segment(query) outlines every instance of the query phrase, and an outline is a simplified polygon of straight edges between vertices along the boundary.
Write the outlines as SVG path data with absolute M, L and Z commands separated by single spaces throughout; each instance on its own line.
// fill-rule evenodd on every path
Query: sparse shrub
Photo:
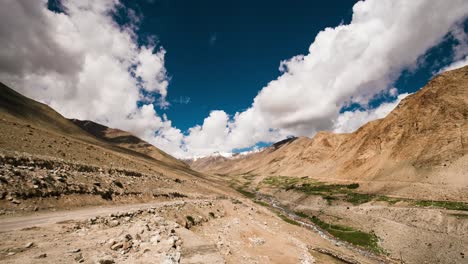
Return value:
M 114 183 L 117 187 L 122 188 L 123 188 L 123 184 L 122 183 L 118 181 L 114 181 Z
M 231 199 L 231 202 L 234 204 L 241 204 L 243 203 L 239 200 L 235 199 Z
M 265 207 L 269 207 L 269 204 L 265 202 L 258 200 L 254 200 L 254 202 L 260 205 Z
M 108 191 L 103 192 L 100 194 L 102 198 L 102 199 L 107 200 L 112 200 L 112 192 L 108 190 Z
M 186 219 L 193 225 L 195 224 L 195 221 L 193 217 L 189 215 L 185 217 L 187 218 Z
M 355 205 L 357 205 L 369 202 L 370 201 L 374 198 L 374 195 L 369 194 L 353 193 L 348 193 L 346 197 L 345 198 L 346 201 L 351 203 Z
M 359 184 L 357 183 L 354 183 L 347 185 L 347 188 L 350 189 L 355 189 L 359 188 Z

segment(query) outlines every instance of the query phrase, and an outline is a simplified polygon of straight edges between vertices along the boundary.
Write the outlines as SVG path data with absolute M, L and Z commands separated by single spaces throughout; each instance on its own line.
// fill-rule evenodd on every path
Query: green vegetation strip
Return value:
M 310 195 L 316 195 L 320 196 L 330 204 L 334 201 L 345 201 L 357 205 L 373 201 L 383 201 L 392 204 L 399 202 L 406 202 L 411 205 L 421 207 L 431 207 L 442 208 L 450 210 L 455 210 L 468 211 L 468 203 L 463 202 L 441 201 L 417 200 L 390 197 L 378 195 L 361 193 L 354 191 L 359 188 L 359 183 L 345 184 L 327 184 L 305 177 L 270 176 L 264 179 L 261 183 L 269 186 L 274 187 L 288 191 L 292 190 L 304 193 Z
M 468 214 L 449 214 L 458 218 L 466 219 L 464 218 L 468 219 Z
M 306 177 L 300 178 L 296 177 L 276 176 L 272 176 L 264 179 L 261 183 L 285 190 L 295 190 L 310 195 L 319 195 L 330 203 L 335 200 L 344 200 L 356 205 L 371 201 L 374 197 L 374 195 L 357 193 L 352 190 L 359 188 L 359 183 L 345 184 L 325 184 Z
M 355 204 L 361 203 L 369 201 L 374 197 L 370 195 L 351 192 L 349 190 L 357 189 L 360 185 L 356 184 L 342 185 L 324 185 L 315 181 L 305 178 L 281 177 L 269 177 L 264 180 L 265 183 L 281 188 L 298 190 L 310 194 L 318 194 L 330 201 L 338 199 L 334 194 L 345 194 L 344 199 Z M 378 246 L 378 237 L 374 234 L 367 233 L 347 226 L 332 224 L 327 223 L 314 216 L 311 217 L 301 212 L 294 212 L 297 216 L 309 220 L 338 239 L 345 241 L 354 245 L 362 247 L 377 253 L 384 253 L 383 249 Z M 231 182 L 231 186 L 240 193 L 246 197 L 251 199 L 258 204 L 267 207 L 271 206 L 267 203 L 256 199 L 255 193 L 246 190 L 250 182 L 242 183 L 238 182 Z M 279 218 L 288 223 L 293 225 L 300 226 L 300 223 L 279 212 L 276 212 Z M 299 186 L 294 185 L 299 184 Z
M 374 234 L 368 233 L 355 229 L 351 227 L 340 225 L 327 223 L 315 216 L 310 217 L 306 214 L 302 212 L 295 212 L 295 214 L 303 218 L 309 219 L 312 222 L 335 237 L 341 240 L 351 243 L 351 244 L 365 248 L 379 254 L 384 253 L 383 249 L 379 247 L 378 242 L 378 237 Z
M 451 210 L 455 210 L 468 211 L 468 203 L 459 202 L 445 201 L 436 201 L 424 200 L 420 200 L 414 202 L 416 206 L 425 207 L 436 207 L 443 208 Z
M 279 217 L 284 221 L 288 223 L 293 225 L 300 226 L 300 223 L 280 213 L 277 213 L 278 217 Z

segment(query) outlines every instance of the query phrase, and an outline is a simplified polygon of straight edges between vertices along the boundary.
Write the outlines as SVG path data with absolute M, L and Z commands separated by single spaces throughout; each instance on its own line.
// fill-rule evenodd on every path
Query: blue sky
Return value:
M 264 0 L 217 1 L 213 0 L 193 1 L 173 0 L 137 1 L 122 1 L 126 6 L 134 9 L 143 17 L 138 34 L 141 42 L 145 43 L 147 36 L 157 36 L 157 42 L 167 50 L 165 65 L 171 78 L 168 97 L 171 106 L 166 109 L 157 109 L 157 111 L 166 113 L 171 119 L 174 126 L 186 132 L 189 128 L 201 123 L 212 110 L 221 109 L 232 115 L 247 108 L 252 104 L 252 100 L 267 83 L 279 76 L 278 66 L 281 61 L 297 55 L 306 53 L 310 44 L 318 33 L 326 27 L 333 27 L 351 20 L 353 5 L 358 1 L 348 0 L 315 1 L 299 0 L 292 1 Z M 451 62 L 453 39 L 447 35 L 447 40 L 428 51 L 419 67 L 405 71 L 395 84 L 402 93 L 407 92 L 412 93 L 422 87 L 433 75 L 435 71 Z M 378 98 L 371 103 L 377 107 L 386 98 Z
M 326 27 L 333 27 L 350 20 L 352 12 L 351 8 L 356 1 L 347 0 L 317 1 L 298 0 L 286 2 L 277 0 L 237 1 L 217 1 L 213 0 L 193 1 L 165 0 L 141 1 L 124 1 L 125 5 L 133 8 L 143 16 L 139 33 L 140 38 L 144 43 L 147 35 L 156 35 L 160 45 L 166 49 L 166 67 L 171 78 L 168 96 L 171 107 L 163 111 L 169 116 L 176 127 L 184 131 L 193 126 L 202 122 L 212 110 L 221 109 L 232 115 L 249 107 L 257 93 L 270 81 L 278 77 L 280 73 L 278 69 L 280 61 L 306 52 L 317 33 Z M 185 97 L 191 98 L 187 105 L 173 102 Z M 216 36 L 214 43 L 209 43 L 212 36 Z
M 302 0 L 286 1 L 142 0 L 106 0 L 94 1 L 72 0 L 0 1 L 0 80 L 29 97 L 49 105 L 66 117 L 92 121 L 129 131 L 176 157 L 189 157 L 244 150 L 281 140 L 291 135 L 312 137 L 316 132 L 324 130 L 340 133 L 352 132 L 367 122 L 384 117 L 405 97 L 421 88 L 439 71 L 468 64 L 468 2 L 464 0 L 439 1 L 421 0 L 310 1 Z

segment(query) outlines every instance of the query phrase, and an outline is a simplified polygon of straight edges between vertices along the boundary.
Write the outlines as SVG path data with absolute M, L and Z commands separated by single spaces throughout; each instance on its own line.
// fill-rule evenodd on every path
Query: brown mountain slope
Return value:
M 94 128 L 98 127 L 107 133 L 101 136 L 94 134 L 88 129 L 84 129 L 62 116 L 47 105 L 37 102 L 18 93 L 0 82 L 0 129 L 2 133 L 0 137 L 0 149 L 7 151 L 17 151 L 37 155 L 42 155 L 60 158 L 72 161 L 81 162 L 97 165 L 108 165 L 113 164 L 117 166 L 127 164 L 137 167 L 130 159 L 137 158 L 167 169 L 174 168 L 186 170 L 187 166 L 183 163 L 136 137 L 127 132 L 110 128 L 94 123 Z M 93 148 L 97 151 L 88 151 Z
M 221 162 L 193 162 L 192 168 L 206 172 L 228 174 L 239 174 L 248 173 L 258 175 L 308 176 L 324 181 L 360 181 L 362 188 L 368 191 L 389 193 L 406 196 L 416 196 L 433 195 L 440 197 L 452 196 L 468 201 L 468 66 L 452 71 L 443 73 L 432 80 L 421 90 L 405 99 L 385 118 L 369 122 L 353 133 L 345 134 L 335 134 L 328 132 L 320 132 L 311 139 L 302 138 L 284 143 L 278 148 L 272 146 L 261 152 L 238 159 Z
M 70 119 L 73 123 L 94 136 L 111 144 L 142 153 L 157 160 L 163 161 L 168 164 L 171 164 L 179 166 L 187 166 L 186 164 L 179 160 L 173 157 L 152 145 L 145 141 L 135 136 L 128 132 L 118 129 L 110 128 L 100 124 L 90 121 L 86 120 Z

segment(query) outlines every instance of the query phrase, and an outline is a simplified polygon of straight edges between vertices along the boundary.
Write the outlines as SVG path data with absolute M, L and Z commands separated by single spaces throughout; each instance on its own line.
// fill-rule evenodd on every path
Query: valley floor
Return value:
M 468 205 L 464 202 L 414 200 L 373 194 L 361 193 L 357 183 L 325 183 L 304 177 L 260 177 L 253 175 L 225 176 L 199 174 L 191 175 L 182 171 L 174 175 L 132 169 L 114 168 L 65 161 L 51 157 L 6 152 L 0 156 L 0 184 L 2 188 L 0 203 L 0 232 L 3 238 L 0 242 L 0 263 L 64 263 L 119 263 L 361 263 L 464 263 L 468 241 Z
M 310 224 L 330 237 L 345 241 L 345 245 L 355 246 L 380 255 L 385 255 L 402 263 L 466 263 L 466 257 L 468 246 L 468 204 L 464 202 L 419 200 L 397 197 L 390 197 L 376 194 L 362 193 L 357 183 L 336 184 L 321 182 L 305 177 L 262 177 L 251 175 L 229 176 L 231 186 L 258 203 L 270 208 L 276 209 L 292 221 Z
M 35 213 L 21 216 L 5 216 L 0 219 L 0 231 L 3 239 L 0 243 L 0 262 L 5 263 L 167 263 L 343 263 L 340 258 L 354 261 L 354 263 L 377 263 L 346 248 L 323 239 L 319 234 L 283 221 L 269 210 L 259 206 L 246 199 L 227 199 L 221 198 L 213 200 L 208 199 L 184 200 L 127 205 L 94 207 L 63 211 Z M 329 256 L 330 252 L 337 257 Z

